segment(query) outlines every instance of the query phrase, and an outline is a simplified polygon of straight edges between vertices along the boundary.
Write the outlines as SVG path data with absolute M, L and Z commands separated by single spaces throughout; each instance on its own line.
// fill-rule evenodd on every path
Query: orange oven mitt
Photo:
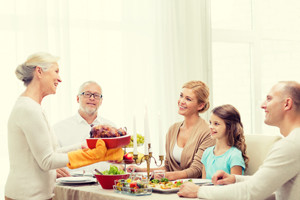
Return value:
M 98 140 L 96 144 L 96 148 L 92 149 L 82 149 L 74 151 L 68 153 L 69 163 L 66 165 L 71 169 L 73 169 L 81 167 L 92 164 L 97 162 L 111 160 L 122 160 L 123 158 L 124 152 L 122 148 L 108 149 L 107 149 L 103 140 L 99 139 Z

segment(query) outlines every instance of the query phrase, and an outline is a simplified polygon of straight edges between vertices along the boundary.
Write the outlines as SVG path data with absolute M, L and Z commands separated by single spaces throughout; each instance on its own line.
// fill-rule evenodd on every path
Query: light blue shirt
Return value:
M 211 179 L 215 172 L 219 170 L 224 170 L 225 172 L 230 174 L 230 171 L 232 167 L 237 166 L 241 166 L 243 170 L 242 169 L 242 174 L 244 174 L 245 167 L 245 163 L 241 151 L 235 147 L 232 147 L 223 154 L 219 156 L 215 156 L 214 154 L 214 150 L 215 146 L 213 146 L 206 149 L 203 154 L 201 161 L 205 167 L 206 175 L 206 179 Z

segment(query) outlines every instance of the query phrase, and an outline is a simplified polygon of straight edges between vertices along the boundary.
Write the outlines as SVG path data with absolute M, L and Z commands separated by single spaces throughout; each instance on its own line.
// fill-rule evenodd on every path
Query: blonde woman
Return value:
M 165 176 L 170 180 L 189 178 L 200 178 L 202 175 L 202 167 L 201 158 L 205 149 L 215 144 L 214 140 L 210 136 L 210 131 L 208 123 L 198 115 L 208 110 L 209 106 L 209 90 L 206 84 L 200 81 L 191 81 L 184 84 L 180 93 L 178 101 L 178 113 L 184 117 L 184 121 L 175 123 L 170 127 L 166 137 L 166 156 L 165 165 L 159 168 L 151 169 L 151 171 L 159 169 L 167 170 Z M 142 171 L 146 171 L 146 169 L 137 167 L 132 165 L 128 167 L 128 171 L 132 171 L 134 167 L 137 172 Z

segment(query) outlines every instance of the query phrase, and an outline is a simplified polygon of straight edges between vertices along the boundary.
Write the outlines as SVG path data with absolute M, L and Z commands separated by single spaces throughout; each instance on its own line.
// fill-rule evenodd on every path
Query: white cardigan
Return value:
M 46 117 L 43 112 L 40 104 L 39 104 L 29 97 L 22 96 L 17 99 L 8 121 L 8 148 L 10 165 L 10 169 L 7 181 L 5 187 L 5 196 L 14 199 L 49 199 L 53 197 L 53 192 L 56 176 L 56 171 L 53 169 L 64 167 L 68 162 L 68 157 L 66 153 L 58 153 L 61 152 L 66 152 L 70 150 L 74 150 L 79 147 L 78 145 L 58 150 L 55 136 L 52 132 Z
M 249 200 L 258 200 L 266 198 L 276 191 L 276 200 L 299 200 L 300 196 L 300 127 L 291 132 L 288 136 L 276 142 L 262 165 L 253 176 L 236 176 L 237 183 L 224 186 L 204 186 L 199 188 L 198 193 L 198 198 L 213 199 L 231 200 L 235 199 L 242 200 L 246 199 Z

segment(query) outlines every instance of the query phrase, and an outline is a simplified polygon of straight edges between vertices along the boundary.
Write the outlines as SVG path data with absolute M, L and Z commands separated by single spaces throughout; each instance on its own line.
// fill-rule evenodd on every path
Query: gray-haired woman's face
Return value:
M 45 94 L 43 95 L 45 96 L 49 94 L 55 94 L 59 82 L 60 83 L 62 81 L 59 75 L 59 67 L 57 63 L 54 64 L 45 71 L 42 71 L 42 79 L 41 79 L 43 83 L 43 90 Z

